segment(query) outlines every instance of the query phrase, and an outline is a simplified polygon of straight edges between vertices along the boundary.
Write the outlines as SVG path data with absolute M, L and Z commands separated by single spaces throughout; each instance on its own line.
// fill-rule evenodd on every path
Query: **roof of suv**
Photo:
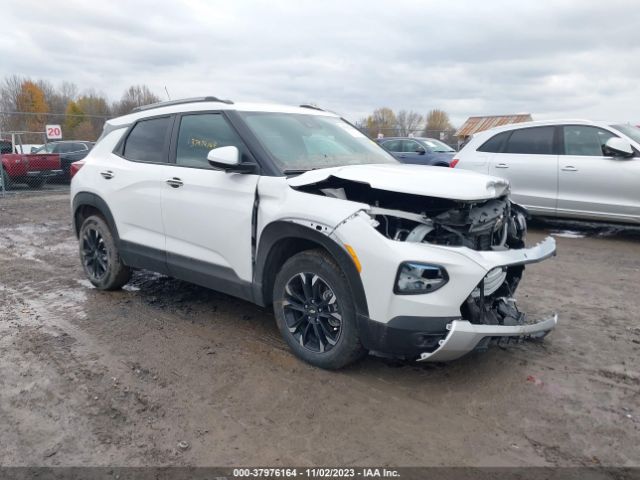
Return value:
M 508 124 L 492 128 L 475 134 L 474 136 L 478 136 L 489 133 L 493 134 L 498 132 L 537 126 L 568 125 L 589 125 L 609 127 L 617 122 L 596 121 L 583 119 L 555 119 L 553 120 L 543 120 Z
M 261 103 L 229 103 L 228 101 L 212 100 L 208 100 L 204 99 L 186 99 L 182 101 L 177 101 L 165 102 L 150 106 L 123 116 L 111 119 L 106 122 L 113 127 L 125 126 L 130 124 L 141 118 L 184 112 L 222 110 L 287 113 L 312 115 L 329 116 L 338 117 L 335 113 L 329 112 L 310 105 L 301 106 L 297 107 L 273 104 Z

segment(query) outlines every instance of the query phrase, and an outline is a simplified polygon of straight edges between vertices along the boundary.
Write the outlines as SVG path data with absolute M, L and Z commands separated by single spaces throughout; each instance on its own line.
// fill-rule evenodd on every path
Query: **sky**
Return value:
M 92 89 L 117 100 L 130 84 L 145 84 L 165 99 L 165 86 L 172 98 L 212 95 L 237 101 L 261 101 L 289 104 L 314 103 L 357 121 L 379 107 L 414 110 L 424 114 L 435 107 L 447 111 L 456 126 L 472 115 L 531 113 L 535 119 L 572 118 L 640 122 L 640 4 L 635 0 L 598 0 L 444 1 L 254 0 L 219 1 L 191 0 L 66 1 L 3 0 L 0 42 L 0 77 L 16 74 L 53 82 L 72 81 L 82 89 Z

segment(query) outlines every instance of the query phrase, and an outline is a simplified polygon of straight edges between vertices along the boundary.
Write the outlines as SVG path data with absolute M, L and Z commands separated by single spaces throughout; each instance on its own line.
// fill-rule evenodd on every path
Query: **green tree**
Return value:
M 64 137 L 68 139 L 75 139 L 75 131 L 77 127 L 85 121 L 85 113 L 75 101 L 72 100 L 68 102 L 65 112 L 65 116 L 63 132 Z

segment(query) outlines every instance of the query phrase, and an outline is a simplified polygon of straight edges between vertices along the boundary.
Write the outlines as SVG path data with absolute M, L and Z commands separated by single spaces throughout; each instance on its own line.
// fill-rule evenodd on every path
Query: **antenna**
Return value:
M 166 95 L 167 93 L 168 100 L 171 100 L 171 98 L 168 91 L 166 84 L 164 88 L 165 88 Z

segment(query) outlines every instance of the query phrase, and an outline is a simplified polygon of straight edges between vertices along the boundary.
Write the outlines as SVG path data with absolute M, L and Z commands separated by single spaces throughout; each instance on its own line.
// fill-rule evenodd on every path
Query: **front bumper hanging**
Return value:
M 474 350 L 481 340 L 488 337 L 510 337 L 523 339 L 529 337 L 542 337 L 556 326 L 558 315 L 554 314 L 538 322 L 514 326 L 490 325 L 473 324 L 465 320 L 455 320 L 447 325 L 448 334 L 445 339 L 441 340 L 437 349 L 429 353 L 422 353 L 417 361 L 444 362 L 457 359 Z

